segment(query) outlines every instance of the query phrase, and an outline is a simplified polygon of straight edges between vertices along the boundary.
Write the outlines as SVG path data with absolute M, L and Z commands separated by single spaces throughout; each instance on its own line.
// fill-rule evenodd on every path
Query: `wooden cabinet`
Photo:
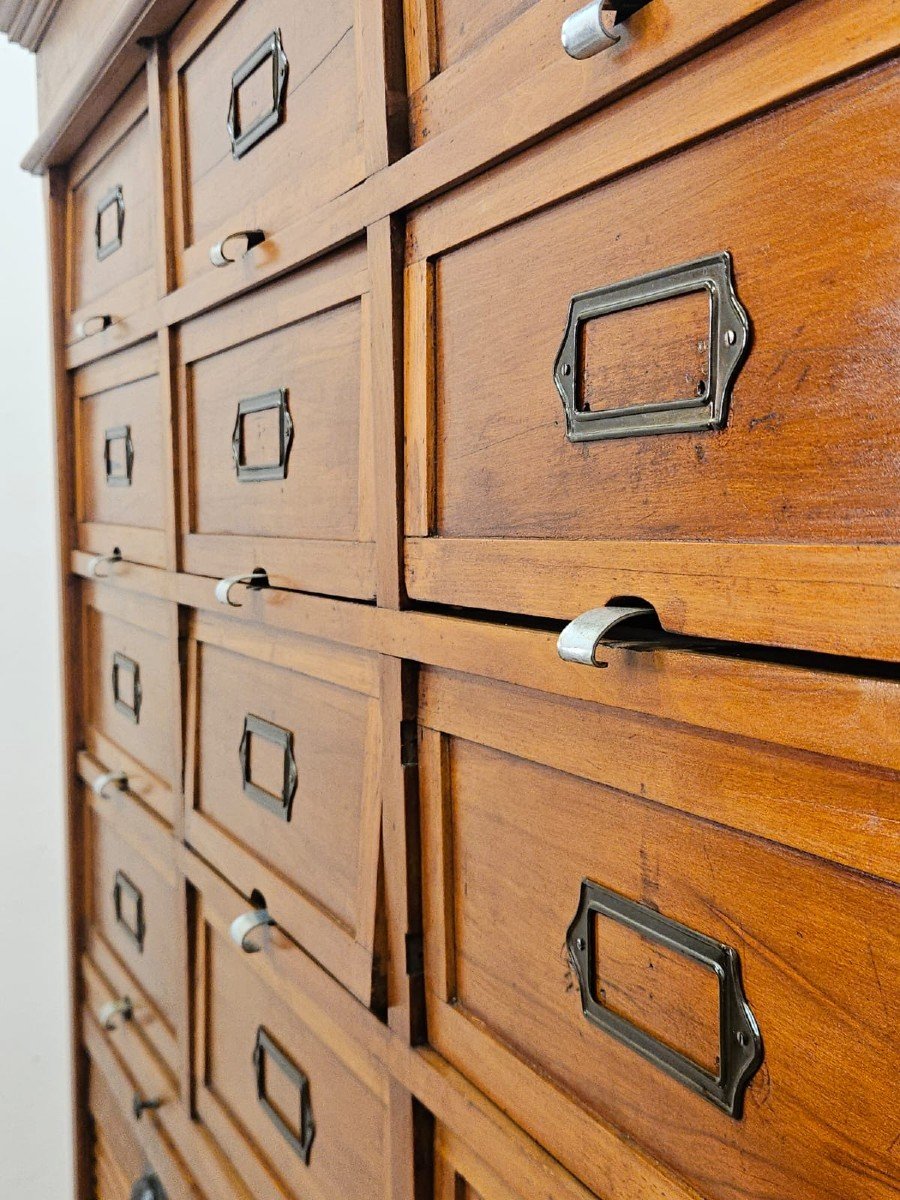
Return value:
M 25 164 L 47 175 L 67 687 L 78 1200 L 377 1200 L 886 1200 L 900 1193 L 894 1108 L 900 912 L 900 559 L 897 542 L 895 121 L 900 13 L 883 0 L 571 3 L 554 0 L 130 0 L 27 3 L 0 6 L 0 27 L 38 51 L 42 130 Z

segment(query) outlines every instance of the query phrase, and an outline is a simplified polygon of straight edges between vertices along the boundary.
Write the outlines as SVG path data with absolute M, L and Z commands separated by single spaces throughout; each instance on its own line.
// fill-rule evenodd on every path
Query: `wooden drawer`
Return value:
M 597 36 L 595 54 L 586 43 L 579 52 L 589 56 L 579 59 L 566 53 L 561 37 L 565 23 L 584 6 L 577 0 L 404 0 L 407 29 L 406 48 L 411 146 L 454 135 L 483 144 L 484 161 L 603 103 L 764 16 L 781 6 L 762 0 L 731 0 L 711 7 L 695 0 L 675 6 L 654 0 L 612 30 L 616 42 Z M 502 131 L 484 120 L 485 106 L 503 112 Z
M 95 1200 L 116 1200 L 129 1195 L 133 1183 L 143 1175 L 147 1168 L 146 1158 L 140 1145 L 102 1075 L 94 1069 L 89 1073 L 89 1102 L 93 1124 L 92 1157 Z
M 173 33 L 169 47 L 175 188 L 174 210 L 181 283 L 211 270 L 210 248 L 235 231 L 259 229 L 277 247 L 278 231 L 359 183 L 366 172 L 358 39 L 359 13 L 368 0 L 337 0 L 324 6 L 314 0 L 262 0 L 254 4 L 222 0 L 208 0 L 193 7 Z
M 116 547 L 124 559 L 153 566 L 166 566 L 166 534 L 169 483 L 156 339 L 85 366 L 73 375 L 77 539 L 78 548 L 95 554 L 110 554 Z
M 370 396 L 368 273 L 364 246 L 359 244 L 259 292 L 186 324 L 180 335 L 180 391 L 182 446 L 183 562 L 189 572 L 225 576 L 262 566 L 273 585 L 370 599 L 374 597 L 373 468 Z
M 407 580 L 410 595 L 421 600 L 566 618 L 620 596 L 639 596 L 655 605 L 666 629 L 888 659 L 900 655 L 895 626 L 898 519 L 893 497 L 899 441 L 887 387 L 896 350 L 883 317 L 894 305 L 881 265 L 897 258 L 897 228 L 887 192 L 898 76 L 891 64 L 565 202 L 544 208 L 565 155 L 548 143 L 496 176 L 490 204 L 479 182 L 413 217 L 409 236 L 407 434 Z M 572 299 L 639 277 L 643 286 L 579 300 L 570 339 L 562 346 Z M 719 410 L 725 426 L 704 430 Z M 569 396 L 570 439 L 561 397 Z M 632 122 L 641 125 L 641 104 L 634 102 Z M 670 269 L 704 260 L 691 272 Z M 733 388 L 719 395 L 730 370 Z M 848 143 L 860 151 L 847 163 Z
M 530 1200 L 538 1194 L 542 1200 L 593 1200 L 593 1195 L 510 1126 L 502 1143 L 490 1145 L 491 1156 L 487 1159 L 473 1149 L 470 1143 L 439 1120 L 434 1125 L 433 1163 L 433 1200 Z M 515 1156 L 517 1169 L 522 1173 L 522 1162 L 528 1163 L 527 1179 L 514 1182 L 508 1178 L 510 1161 Z
M 68 214 L 68 311 L 70 319 L 66 338 L 70 343 L 114 325 L 127 326 L 128 319 L 156 299 L 154 247 L 159 234 L 154 206 L 154 172 L 145 80 L 142 75 L 122 95 L 72 162 L 69 175 Z
M 186 835 L 190 845 L 221 871 L 248 899 L 257 892 L 278 924 L 368 1006 L 382 1004 L 383 955 L 376 943 L 381 804 L 381 670 L 378 656 L 196 612 L 191 617 L 189 649 L 189 695 Z
M 107 1167 L 96 1181 L 109 1183 L 109 1192 L 98 1191 L 97 1200 L 123 1200 L 137 1180 L 153 1176 L 161 1192 L 152 1200 L 249 1200 L 248 1195 L 199 1136 L 185 1109 L 179 1104 L 173 1078 L 145 1049 L 132 1021 L 121 1024 L 114 1030 L 104 1030 L 99 1011 L 113 994 L 100 974 L 86 960 L 84 973 L 86 998 L 81 1027 L 83 1042 L 89 1056 L 89 1085 L 92 1112 L 99 1135 L 98 1156 L 101 1150 Z M 128 1184 L 124 1191 L 118 1188 L 124 1175 Z M 118 1158 L 114 1169 L 110 1160 Z
M 110 771 L 124 772 L 129 790 L 169 823 L 174 823 L 180 780 L 180 700 L 177 611 L 174 605 L 96 584 L 85 584 L 82 623 L 84 662 L 84 704 L 85 748 Z
M 125 794 L 110 789 L 101 799 L 85 786 L 83 793 L 86 810 L 86 917 L 88 924 L 88 951 L 92 960 L 122 997 L 128 997 L 132 1007 L 131 1021 L 173 1071 L 177 1070 L 179 1031 L 183 1006 L 183 947 L 186 933 L 175 862 L 175 845 L 163 826 Z
M 680 1174 L 708 1198 L 789 1194 L 797 1200 L 870 1200 L 895 1195 L 891 1103 L 898 1062 L 889 1032 L 897 1018 L 900 897 L 897 887 L 716 823 L 722 819 L 755 831 L 770 808 L 791 807 L 797 824 L 839 821 L 847 829 L 869 823 L 890 846 L 887 861 L 896 865 L 896 775 L 654 720 L 624 718 L 619 710 L 438 670 L 424 670 L 420 685 L 421 763 L 428 1026 L 433 1045 L 590 1187 L 606 1195 L 601 1133 L 613 1125 Z
M 193 961 L 195 1102 L 198 1119 L 226 1154 L 256 1200 L 314 1196 L 323 1200 L 342 1200 L 347 1196 L 390 1197 L 389 1170 L 388 1078 L 384 1066 L 348 1031 L 337 1025 L 338 1017 L 305 991 L 293 968 L 303 954 L 277 930 L 268 930 L 263 952 L 245 955 L 228 936 L 229 924 L 242 901 L 212 876 L 209 889 L 195 895 L 196 921 Z

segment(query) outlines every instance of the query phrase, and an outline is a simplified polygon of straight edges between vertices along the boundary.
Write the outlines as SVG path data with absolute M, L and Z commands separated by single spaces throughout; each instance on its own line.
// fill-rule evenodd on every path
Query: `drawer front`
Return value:
M 209 248 L 235 230 L 259 229 L 276 242 L 279 230 L 360 182 L 365 175 L 364 136 L 357 58 L 357 4 L 349 0 L 323 5 L 313 0 L 266 0 L 252 4 L 203 3 L 194 7 L 173 34 L 170 46 L 172 103 L 179 106 L 173 126 L 181 135 L 174 143 L 182 187 L 178 214 L 182 244 L 181 281 L 210 270 Z
M 97 805 L 88 808 L 90 815 L 87 828 L 90 888 L 88 915 L 93 958 L 101 967 L 106 965 L 106 952 L 111 952 L 141 989 L 142 996 L 126 991 L 136 1011 L 144 1005 L 144 996 L 153 1013 L 135 1011 L 135 1018 L 156 1043 L 168 1049 L 166 1033 L 174 1040 L 178 1022 L 180 947 L 184 934 L 180 913 L 177 884 L 171 859 L 152 857 L 131 829 L 111 809 Z M 147 1027 L 155 1021 L 163 1022 L 164 1032 L 161 1037 Z
M 276 996 L 255 968 L 255 959 L 267 959 L 274 953 L 289 957 L 298 953 L 276 930 L 269 936 L 283 946 L 252 957 L 243 954 L 209 913 L 202 895 L 197 899 L 196 946 L 194 961 L 196 1106 L 199 1117 L 228 1156 L 257 1200 L 314 1195 L 325 1200 L 341 1200 L 345 1196 L 388 1197 L 387 1081 L 383 1068 L 336 1029 L 329 1017 L 292 987 L 293 1008 L 287 1006 L 284 989 Z
M 141 76 L 120 98 L 79 153 L 72 166 L 69 199 L 69 282 L 70 342 L 121 321 L 156 298 L 153 250 L 157 233 L 153 199 L 155 195 L 153 162 L 145 83 Z
M 90 1112 L 93 1119 L 93 1135 L 92 1154 L 96 1200 L 117 1200 L 129 1194 L 132 1183 L 144 1173 L 146 1162 L 141 1146 L 135 1137 L 102 1075 L 95 1068 L 89 1071 Z
M 674 9 L 656 0 L 632 5 L 618 4 L 618 23 L 609 15 L 599 16 L 599 0 L 592 12 L 578 15 L 585 5 L 578 0 L 440 0 L 404 0 L 407 20 L 407 70 L 410 91 L 409 112 L 410 139 L 414 147 L 464 128 L 469 138 L 484 145 L 484 161 L 507 146 L 513 146 L 589 109 L 624 87 L 635 87 L 647 77 L 770 13 L 777 6 L 762 0 L 730 0 L 712 7 L 690 0 Z M 503 108 L 503 130 L 486 128 L 482 117 L 486 103 Z M 573 53 L 563 48 L 564 35 Z
M 381 801 L 380 790 L 381 709 L 379 660 L 373 655 L 247 626 L 236 637 L 230 622 L 197 613 L 192 618 L 189 658 L 190 689 L 187 834 L 189 841 L 247 896 L 261 892 L 274 920 L 366 1003 L 372 1000 Z
M 891 558 L 880 546 L 898 538 L 894 485 L 900 443 L 885 385 L 897 352 L 883 315 L 895 306 L 880 265 L 896 260 L 899 233 L 888 194 L 898 74 L 887 66 L 574 199 L 471 239 L 483 206 L 450 198 L 413 220 L 411 246 L 408 301 L 417 347 L 433 343 L 433 388 L 427 352 L 412 355 L 407 393 L 408 589 L 418 599 L 567 617 L 619 594 L 639 594 L 683 620 L 665 587 L 667 574 L 766 576 L 779 582 L 768 595 L 784 611 L 800 577 L 809 580 L 821 642 L 851 644 L 827 631 L 816 580 L 845 578 L 861 604 L 877 592 L 890 607 Z M 857 653 L 894 650 L 874 607 Z M 745 550 L 739 543 L 795 543 L 802 558 Z M 847 545 L 868 544 L 865 576 L 839 553 Z M 735 616 L 718 620 L 723 636 L 736 636 L 744 605 L 733 605 Z M 800 633 L 786 629 L 742 640 L 797 639 Z M 768 165 L 764 178 L 754 169 L 762 156 Z M 848 169 L 845 146 L 859 149 Z
M 87 585 L 83 613 L 85 740 L 87 749 L 111 771 L 125 772 L 129 790 L 143 799 L 169 822 L 173 818 L 172 799 L 179 778 L 177 735 L 179 717 L 177 616 L 174 607 L 151 599 L 116 592 L 113 588 Z
M 900 896 L 896 888 L 698 817 L 658 801 L 651 763 L 654 741 L 671 767 L 685 756 L 700 756 L 698 783 L 714 812 L 717 787 L 729 807 L 717 762 L 727 743 L 685 741 L 678 728 L 653 724 L 631 736 L 617 727 L 614 711 L 445 673 L 425 671 L 420 698 L 429 1034 L 435 1046 L 588 1185 L 603 1192 L 591 1145 L 592 1122 L 611 1123 L 688 1179 L 704 1196 L 785 1195 L 810 1200 L 831 1196 L 865 1200 L 893 1195 L 891 1096 L 898 1058 L 887 1034 L 897 1016 Z M 766 780 L 788 780 L 763 745 L 755 746 L 756 774 L 741 787 L 767 805 Z M 838 799 L 824 787 L 809 802 L 826 810 Z
M 263 566 L 273 585 L 368 598 L 374 596 L 369 378 L 367 362 L 368 284 L 364 249 L 347 251 L 258 294 L 189 324 L 182 333 L 182 433 L 188 452 L 183 455 L 184 560 L 189 571 L 225 575 Z
M 73 383 L 75 409 L 78 548 L 94 553 L 109 554 L 116 546 L 125 560 L 163 567 L 166 561 L 165 533 L 167 472 L 163 436 L 162 401 L 155 340 L 142 346 L 76 372 Z

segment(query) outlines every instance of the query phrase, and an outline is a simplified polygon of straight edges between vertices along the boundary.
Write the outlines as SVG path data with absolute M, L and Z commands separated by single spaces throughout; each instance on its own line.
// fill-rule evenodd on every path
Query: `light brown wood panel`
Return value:
M 895 353 L 881 315 L 893 311 L 879 266 L 892 260 L 900 248 L 886 188 L 895 154 L 891 116 L 896 106 L 896 72 L 888 68 L 834 89 L 620 181 L 437 257 L 435 270 L 437 502 L 435 531 L 439 536 L 589 539 L 820 541 L 824 543 L 887 542 L 898 535 L 893 494 L 898 446 L 882 384 Z M 733 255 L 738 295 L 750 314 L 754 344 L 735 384 L 728 427 L 722 432 L 630 438 L 574 446 L 566 439 L 552 372 L 571 295 L 726 249 Z M 632 361 L 648 352 L 644 339 L 630 344 Z M 860 151 L 848 165 L 843 150 L 851 141 Z M 763 176 L 755 169 L 763 154 L 768 168 Z
M 117 1200 L 128 1192 L 133 1182 L 143 1173 L 146 1160 L 143 1152 L 102 1075 L 95 1069 L 89 1073 L 90 1112 L 93 1119 L 93 1147 L 96 1200 Z
M 175 690 L 178 655 L 177 615 L 174 607 L 145 597 L 138 599 L 118 595 L 113 588 L 96 585 L 86 587 L 83 609 L 85 747 L 112 770 L 126 769 L 132 790 L 167 816 L 166 792 L 176 791 L 180 785 L 179 749 L 174 735 L 181 701 Z M 116 704 L 114 673 L 117 655 L 121 656 L 118 675 L 121 707 Z M 141 699 L 135 720 L 134 707 L 135 667 Z M 121 766 L 114 750 L 122 750 Z M 156 779 L 142 780 L 143 773 Z
M 110 807 L 92 805 L 87 827 L 89 894 L 86 916 L 91 928 L 90 938 L 97 937 L 124 967 L 148 1001 L 151 1012 L 141 1017 L 141 1023 L 161 1021 L 169 1038 L 154 1039 L 156 1046 L 173 1044 L 178 1033 L 180 1010 L 179 946 L 187 933 L 180 925 L 177 898 L 178 886 L 171 859 L 168 863 L 150 860 L 140 841 L 122 829 L 122 823 Z M 140 1006 L 140 994 L 131 997 L 136 1008 Z M 176 1066 L 170 1056 L 169 1066 Z
M 894 1195 L 891 1143 L 896 1134 L 889 1099 L 898 1062 L 887 1031 L 896 1019 L 899 896 L 896 888 L 656 804 L 656 788 L 641 771 L 641 738 L 622 741 L 622 755 L 635 758 L 635 782 L 617 791 L 584 778 L 576 760 L 565 768 L 547 766 L 544 749 L 595 746 L 606 756 L 612 744 L 569 705 L 564 731 L 551 728 L 545 712 L 534 714 L 543 730 L 542 740 L 529 723 L 532 700 L 495 687 L 479 695 L 466 684 L 429 671 L 424 677 L 422 767 L 429 1029 L 432 1043 L 588 1184 L 599 1188 L 588 1145 L 566 1122 L 564 1092 L 644 1144 L 711 1198 L 785 1194 L 818 1200 Z M 586 1021 L 564 943 L 586 878 L 738 950 L 746 995 L 760 1027 L 766 1056 L 748 1091 L 742 1120 L 733 1119 Z M 673 973 L 659 974 L 653 1002 L 677 1015 L 687 995 Z M 464 715 L 441 720 L 444 691 L 457 688 Z M 710 754 L 705 785 L 713 816 L 718 790 Z M 649 997 L 632 994 L 630 1016 L 648 1018 Z M 761 783 L 769 772 L 759 758 L 755 772 Z M 687 748 L 671 739 L 673 760 Z
M 94 1004 L 83 1008 L 81 1020 L 82 1041 L 90 1059 L 90 1070 L 101 1074 L 122 1114 L 132 1137 L 139 1143 L 145 1158 L 162 1184 L 168 1200 L 201 1200 L 221 1197 L 225 1200 L 248 1200 L 247 1194 L 223 1172 L 213 1155 L 218 1169 L 205 1178 L 209 1191 L 197 1183 L 197 1174 L 205 1169 L 211 1155 L 202 1139 L 196 1138 L 186 1158 L 182 1146 L 176 1145 L 171 1135 L 171 1126 L 183 1127 L 185 1120 L 180 1114 L 168 1077 L 135 1039 L 120 1039 L 102 1030 L 94 1011 Z M 147 1099 L 158 1099 L 161 1107 L 136 1119 L 133 1114 L 133 1101 L 135 1096 Z M 97 1003 L 102 1004 L 109 995 L 101 979 L 97 978 Z
M 261 892 L 276 922 L 366 1004 L 382 1005 L 383 949 L 377 944 L 378 870 L 381 812 L 381 720 L 378 663 L 374 656 L 259 630 L 246 630 L 226 620 L 194 616 L 189 645 L 189 719 L 186 832 L 187 840 L 246 895 Z M 238 751 L 245 746 L 246 767 Z
M 76 439 L 74 450 L 76 477 L 76 515 L 79 527 L 78 546 L 84 550 L 108 554 L 116 545 L 124 558 L 154 566 L 166 565 L 167 494 L 171 486 L 164 445 L 164 421 L 160 383 L 154 354 L 140 346 L 111 357 L 120 361 L 118 371 L 98 370 L 99 363 L 83 368 L 73 376 Z M 94 382 L 94 376 L 111 377 L 114 382 Z M 149 344 L 155 352 L 155 339 Z
M 211 270 L 208 248 L 234 229 L 260 228 L 276 242 L 279 229 L 358 184 L 366 175 L 365 136 L 357 46 L 358 4 L 351 0 L 322 5 L 306 0 L 298 3 L 270 0 L 251 5 L 216 0 L 190 9 L 170 40 L 170 92 L 178 193 L 176 212 L 180 282 Z M 280 125 L 235 160 L 226 126 L 234 72 L 279 27 L 289 67 Z M 266 106 L 271 111 L 273 98 L 270 84 Z M 261 78 L 270 68 L 266 64 L 255 73 Z
M 389 1197 L 387 1077 L 382 1066 L 349 1044 L 324 1038 L 311 1013 L 304 1020 L 301 994 L 292 1008 L 265 983 L 251 958 L 205 920 L 201 896 L 197 902 L 195 970 L 196 1107 L 199 1118 L 227 1154 L 257 1200 L 299 1196 L 336 1200 L 346 1196 Z M 253 1056 L 261 1030 L 307 1080 L 308 1122 L 315 1126 L 306 1163 L 259 1100 Z M 297 1083 L 269 1051 L 264 1051 L 264 1095 L 295 1135 L 301 1132 L 301 1102 Z
M 70 343 L 78 339 L 77 325 L 92 315 L 107 315 L 114 325 L 124 321 L 144 305 L 154 301 L 156 292 L 153 276 L 153 244 L 158 232 L 152 189 L 148 185 L 152 170 L 152 150 L 149 132 L 145 79 L 139 77 L 106 116 L 70 166 L 68 300 L 70 323 L 67 339 Z M 101 258 L 101 247 L 113 246 L 117 239 L 116 204 L 109 205 L 100 216 L 99 244 L 97 226 L 99 211 L 115 188 L 121 188 L 123 208 L 120 245 Z
M 613 313 L 587 321 L 580 330 L 579 344 L 582 366 L 576 402 L 579 411 L 599 411 L 668 401 L 693 396 L 708 383 L 708 341 L 711 299 L 708 294 L 695 292 L 639 308 Z
M 272 584 L 370 598 L 374 596 L 373 449 L 366 262 L 364 248 L 355 247 L 184 328 L 180 341 L 182 551 L 185 564 L 192 571 L 225 576 L 260 566 L 268 570 Z M 277 406 L 260 413 L 240 416 L 240 402 L 282 390 L 293 433 L 285 457 L 280 440 L 282 418 Z M 240 467 L 265 466 L 284 461 L 284 478 L 241 477 L 233 457 L 233 435 L 238 428 Z

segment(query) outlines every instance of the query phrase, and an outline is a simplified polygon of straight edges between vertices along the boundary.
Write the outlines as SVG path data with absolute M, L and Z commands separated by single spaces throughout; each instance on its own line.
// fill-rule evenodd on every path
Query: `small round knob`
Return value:
M 130 1196 L 130 1200 L 166 1200 L 166 1196 L 159 1178 L 151 1173 L 143 1176 L 132 1185 Z
M 115 1030 L 121 1022 L 131 1020 L 134 1012 L 132 1001 L 126 996 L 114 1001 L 110 1001 L 101 1008 L 99 1015 L 101 1023 L 106 1030 L 111 1031 Z
M 133 1097 L 132 1106 L 133 1113 L 136 1119 L 140 1120 L 145 1111 L 151 1111 L 159 1109 L 163 1103 L 160 1098 L 148 1099 L 141 1097 L 139 1093 L 135 1093 Z

